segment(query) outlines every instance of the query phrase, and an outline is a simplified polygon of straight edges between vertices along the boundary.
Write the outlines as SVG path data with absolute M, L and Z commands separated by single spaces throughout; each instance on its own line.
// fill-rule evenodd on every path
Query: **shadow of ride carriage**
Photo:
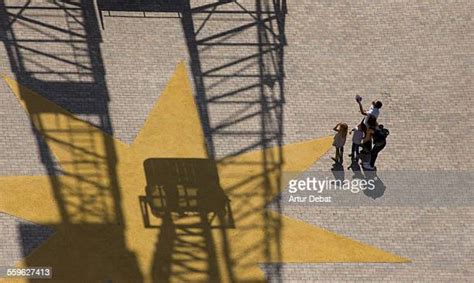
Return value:
M 210 224 L 216 216 L 223 222 L 227 224 L 232 223 L 232 217 L 229 200 L 220 186 L 216 165 L 214 160 L 194 158 L 152 158 L 145 160 L 144 165 L 145 173 L 147 184 L 145 190 L 147 196 L 141 196 L 140 200 L 142 212 L 144 218 L 145 226 L 150 227 L 154 227 L 150 223 L 150 218 L 149 211 L 154 216 L 159 218 L 168 217 L 175 215 L 182 217 L 194 215 L 199 215 L 203 217 L 211 217 Z

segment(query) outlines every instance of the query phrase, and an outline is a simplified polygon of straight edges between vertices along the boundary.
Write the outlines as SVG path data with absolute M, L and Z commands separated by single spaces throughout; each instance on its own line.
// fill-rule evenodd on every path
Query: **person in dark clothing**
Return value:
M 380 126 L 376 127 L 373 135 L 373 147 L 371 151 L 370 152 L 371 156 L 370 163 L 370 167 L 367 168 L 370 169 L 375 169 L 375 163 L 377 159 L 379 152 L 383 150 L 385 148 L 386 144 L 386 139 L 389 134 L 389 133 L 388 129 L 385 129 L 383 125 L 378 125 Z
M 363 127 L 364 131 L 364 138 L 362 141 L 362 150 L 360 156 L 361 164 L 364 169 L 370 169 L 370 153 L 372 149 L 372 141 L 377 125 L 375 117 L 369 116 L 368 122 L 369 126 L 367 127 Z M 362 122 L 361 124 L 365 126 Z

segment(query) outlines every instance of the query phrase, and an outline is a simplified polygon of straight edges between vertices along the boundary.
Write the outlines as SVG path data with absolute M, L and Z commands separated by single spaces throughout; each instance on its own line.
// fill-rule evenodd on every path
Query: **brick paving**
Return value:
M 377 165 L 385 187 L 384 196 L 374 200 L 362 194 L 342 196 L 335 205 L 317 206 L 283 203 L 283 213 L 411 259 L 410 264 L 284 264 L 278 272 L 275 265 L 264 265 L 270 280 L 299 281 L 471 281 L 474 277 L 472 266 L 474 250 L 473 228 L 472 178 L 474 163 L 473 106 L 474 25 L 472 21 L 473 1 L 331 1 L 297 0 L 289 1 L 285 27 L 286 46 L 275 46 L 284 50 L 283 64 L 275 69 L 264 71 L 266 87 L 254 87 L 261 78 L 260 61 L 271 60 L 278 52 L 260 56 L 257 44 L 275 39 L 258 37 L 261 31 L 253 27 L 220 40 L 210 40 L 208 45 L 197 45 L 199 63 L 189 53 L 180 19 L 174 15 L 161 13 L 154 18 L 105 17 L 105 30 L 99 31 L 93 26 L 79 27 L 73 35 L 49 28 L 31 29 L 32 23 L 19 20 L 12 25 L 17 39 L 58 37 L 64 41 L 48 45 L 25 41 L 22 55 L 26 62 L 16 74 L 18 79 L 72 111 L 104 128 L 126 142 L 133 140 L 178 62 L 184 59 L 193 67 L 199 66 L 203 74 L 190 73 L 196 84 L 201 78 L 204 85 L 196 87 L 196 95 L 205 94 L 208 100 L 206 130 L 216 155 L 221 157 L 275 143 L 273 135 L 287 143 L 333 134 L 331 128 L 340 120 L 354 126 L 361 118 L 353 98 L 357 94 L 364 96 L 364 105 L 378 97 L 385 103 L 379 119 L 391 132 L 386 149 L 381 153 Z M 27 117 L 5 84 L 0 82 L 0 130 L 3 134 L 0 140 L 0 175 L 35 175 L 48 173 L 44 160 L 45 149 L 38 142 Z M 10 247 L 0 249 L 0 262 L 4 264 L 18 260 L 21 247 L 17 225 L 22 221 L 0 213 L 0 239 Z M 217 14 L 210 17 L 198 35 L 198 40 L 250 23 L 254 20 L 247 14 Z M 21 14 L 64 29 L 71 28 L 72 22 L 62 10 L 26 10 Z M 275 95 L 277 102 L 284 96 L 283 119 L 279 120 L 276 112 L 262 114 L 261 93 Z M 332 161 L 329 154 L 311 169 L 331 176 Z M 0 72 L 14 76 L 5 47 L 0 52 Z M 249 10 L 255 10 L 255 1 L 238 1 Z M 206 14 L 195 15 L 195 26 L 205 22 Z M 51 233 L 46 230 L 33 241 L 36 245 Z M 228 11 L 237 9 L 233 2 L 217 8 Z M 24 4 L 24 1 L 9 1 L 5 5 Z M 57 74 L 44 74 L 45 70 L 55 70 Z M 54 60 L 47 54 L 58 56 L 63 60 Z M 279 94 L 279 83 L 283 80 L 284 86 Z M 76 13 L 76 20 L 86 16 Z M 194 1 L 194 5 L 211 1 Z M 61 87 L 61 82 L 73 87 Z M 105 116 L 111 123 L 102 122 Z
M 0 266 L 11 266 L 13 262 L 17 261 L 29 254 L 45 240 L 54 233 L 52 229 L 26 221 L 10 215 L 2 213 L 0 213 L 0 226 L 1 230 L 0 253 Z

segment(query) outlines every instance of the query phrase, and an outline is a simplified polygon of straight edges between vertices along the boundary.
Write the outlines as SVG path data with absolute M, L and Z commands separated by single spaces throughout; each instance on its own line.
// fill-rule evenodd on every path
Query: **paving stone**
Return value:
M 53 230 L 47 227 L 26 221 L 4 213 L 0 213 L 0 235 L 1 239 L 0 244 L 0 266 L 13 266 L 15 262 L 16 262 L 28 255 L 44 241 L 54 234 Z

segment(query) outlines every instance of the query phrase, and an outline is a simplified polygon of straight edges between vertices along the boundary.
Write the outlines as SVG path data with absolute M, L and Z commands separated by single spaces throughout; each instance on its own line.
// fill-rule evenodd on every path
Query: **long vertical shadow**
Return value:
M 69 280 L 73 278 L 94 279 L 101 278 L 108 280 L 118 261 L 127 266 L 127 275 L 140 281 L 142 276 L 137 266 L 135 256 L 126 248 L 124 232 L 125 228 L 122 214 L 120 186 L 116 174 L 117 157 L 113 139 L 108 135 L 87 126 L 52 107 L 44 107 L 30 103 L 28 93 L 21 93 L 26 104 L 26 109 L 32 121 L 32 129 L 36 134 L 38 150 L 41 154 L 41 160 L 49 174 L 50 183 L 61 219 L 61 223 L 41 223 L 55 228 L 58 233 L 68 231 L 68 235 L 62 236 L 66 246 L 62 246 L 54 240 L 49 241 L 51 245 L 57 244 L 57 250 L 40 249 L 25 260 L 28 266 L 54 266 L 55 279 Z M 7 5 L 0 0 L 1 37 L 7 53 L 12 72 L 19 83 L 39 93 L 70 112 L 80 116 L 111 135 L 113 131 L 108 108 L 109 99 L 100 46 L 101 38 L 93 0 L 72 0 L 68 1 L 26 1 L 21 5 Z M 107 231 L 113 253 L 104 250 L 104 246 L 93 236 Z M 66 152 L 54 157 L 52 148 L 61 148 Z M 115 255 L 110 258 L 103 259 L 104 253 Z
M 229 242 L 225 250 L 232 281 L 259 280 L 243 274 L 252 258 L 260 258 L 262 262 L 281 262 L 280 237 L 282 226 L 279 214 L 269 213 L 265 206 L 273 201 L 280 187 L 281 177 L 281 170 L 284 160 L 282 149 L 284 89 L 284 48 L 286 41 L 284 32 L 286 8 L 285 1 L 275 1 L 256 0 L 252 1 L 229 1 L 203 7 L 185 6 L 182 15 L 182 22 L 191 59 L 191 67 L 196 89 L 198 102 L 210 152 L 220 166 L 244 167 L 256 173 L 243 178 L 228 192 L 236 224 L 248 223 L 247 219 L 252 219 L 252 224 L 241 224 L 238 228 L 254 235 L 258 235 L 249 249 L 237 250 Z M 253 150 L 261 150 L 261 156 L 253 162 L 236 163 L 234 157 Z M 276 281 L 281 280 L 281 271 L 278 264 L 271 280 Z M 280 213 L 280 203 L 276 201 L 275 209 Z M 253 198 L 254 204 L 250 205 L 247 198 Z M 264 150 L 271 147 L 275 150 Z

